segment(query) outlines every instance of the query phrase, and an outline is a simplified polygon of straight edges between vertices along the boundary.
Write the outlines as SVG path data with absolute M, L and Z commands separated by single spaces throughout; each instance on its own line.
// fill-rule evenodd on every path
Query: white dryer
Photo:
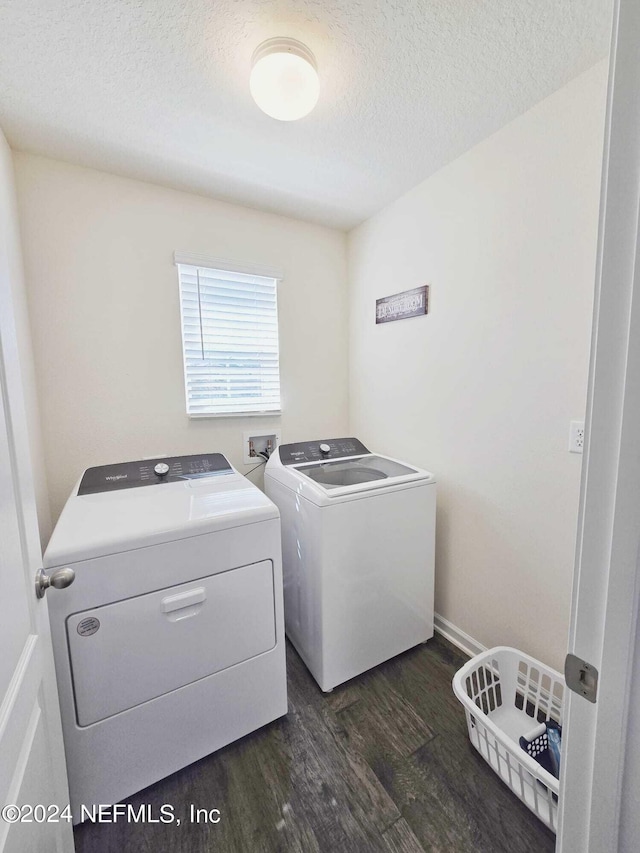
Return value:
M 74 821 L 83 820 L 82 805 L 112 804 L 287 713 L 279 514 L 275 506 L 264 494 L 230 466 L 225 457 L 216 453 L 88 468 L 68 499 L 44 556 L 44 566 L 49 579 L 63 566 L 76 572 L 73 583 L 48 597 Z
M 436 482 L 431 473 L 370 451 L 354 437 L 282 445 L 275 450 L 265 468 L 265 492 L 280 509 L 282 528 L 286 633 L 324 692 L 433 636 L 433 609 Z

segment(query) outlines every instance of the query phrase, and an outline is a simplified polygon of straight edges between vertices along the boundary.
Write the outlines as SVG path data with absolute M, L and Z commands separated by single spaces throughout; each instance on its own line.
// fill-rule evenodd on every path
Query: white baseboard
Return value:
M 434 629 L 453 644 L 470 657 L 472 657 L 482 652 L 486 651 L 486 647 L 443 617 L 436 613 L 434 615 Z

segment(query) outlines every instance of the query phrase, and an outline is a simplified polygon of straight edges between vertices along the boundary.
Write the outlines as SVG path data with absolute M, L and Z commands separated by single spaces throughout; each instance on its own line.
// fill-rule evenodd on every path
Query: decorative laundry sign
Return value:
M 426 285 L 376 300 L 376 324 L 420 316 L 428 314 L 429 286 Z

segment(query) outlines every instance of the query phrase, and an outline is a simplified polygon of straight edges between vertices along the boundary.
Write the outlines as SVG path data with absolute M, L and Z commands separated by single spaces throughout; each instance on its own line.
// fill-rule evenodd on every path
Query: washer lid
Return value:
M 371 455 L 322 463 L 315 463 L 296 466 L 295 470 L 314 481 L 328 491 L 339 488 L 361 485 L 417 473 L 416 469 L 388 458 L 371 454 Z
M 278 518 L 278 509 L 260 490 L 230 466 L 227 471 L 193 479 L 162 483 L 152 488 L 142 486 L 80 495 L 78 482 L 63 510 L 43 558 L 44 567 L 48 568 L 211 532 Z
M 369 453 L 342 458 L 296 464 L 282 464 L 279 458 L 279 447 L 267 462 L 265 470 L 265 485 L 272 480 L 278 481 L 301 497 L 305 498 L 319 506 L 328 506 L 352 500 L 372 497 L 395 490 L 436 484 L 435 477 L 430 472 L 389 457 Z

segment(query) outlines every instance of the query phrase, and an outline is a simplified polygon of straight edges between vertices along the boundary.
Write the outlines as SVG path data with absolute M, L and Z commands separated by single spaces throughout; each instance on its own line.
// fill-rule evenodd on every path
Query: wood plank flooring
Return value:
M 442 638 L 436 637 L 426 645 L 410 651 L 326 695 L 322 694 L 292 647 L 288 647 L 289 715 L 126 800 L 135 808 L 149 803 L 156 818 L 163 803 L 171 805 L 181 824 L 126 823 L 83 824 L 75 830 L 76 853 L 370 853 L 552 853 L 556 839 L 503 784 L 469 744 L 463 710 L 452 693 L 451 678 L 466 658 Z M 198 809 L 220 809 L 219 824 L 191 822 L 190 805 Z

